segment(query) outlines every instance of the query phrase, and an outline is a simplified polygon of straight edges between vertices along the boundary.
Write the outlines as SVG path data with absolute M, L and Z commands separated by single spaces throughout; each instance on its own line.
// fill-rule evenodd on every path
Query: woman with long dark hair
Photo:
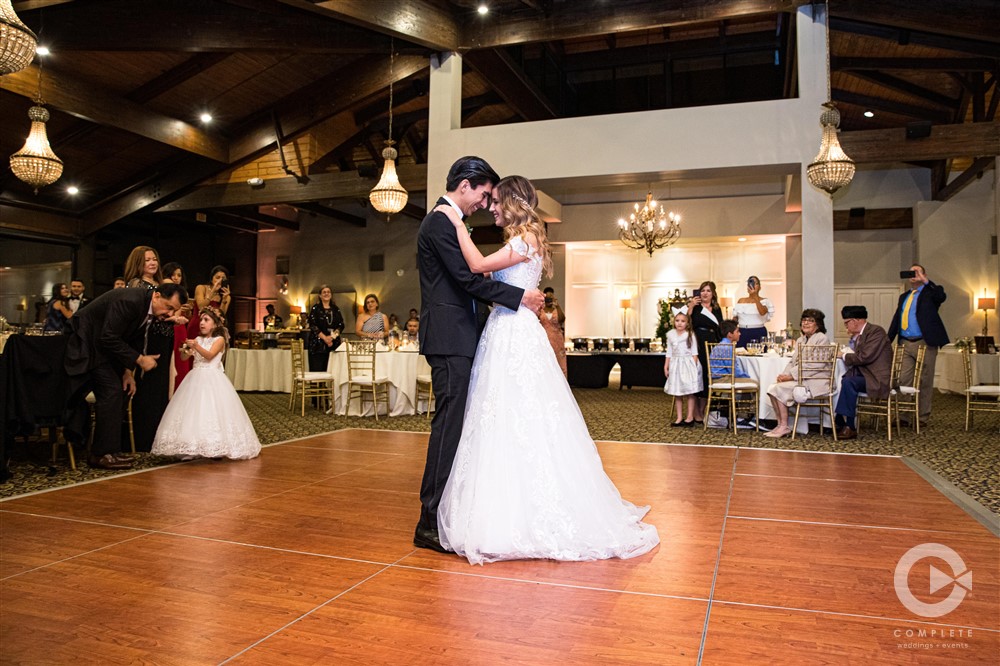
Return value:
M 53 285 L 52 296 L 47 305 L 46 317 L 43 329 L 49 332 L 58 332 L 62 333 L 67 332 L 69 321 L 73 317 L 73 312 L 69 304 L 70 291 L 68 286 L 64 283 L 57 283 Z
M 718 300 L 716 286 L 713 281 L 704 281 L 699 287 L 696 296 L 692 297 L 687 306 L 687 312 L 690 318 L 691 328 L 698 343 L 698 354 L 702 377 L 703 389 L 697 393 L 695 423 L 701 424 L 705 416 L 704 411 L 707 401 L 709 381 L 708 376 L 709 366 L 706 354 L 705 342 L 716 343 L 721 341 L 722 337 L 720 327 L 723 320 L 723 315 Z
M 177 322 L 174 327 L 173 356 L 174 379 L 170 396 L 175 391 L 192 367 L 192 360 L 190 356 L 182 353 L 181 347 L 187 338 L 190 323 L 187 322 L 183 324 Z M 178 284 L 187 289 L 183 267 L 178 262 L 168 262 L 163 267 L 164 281 Z M 181 308 L 180 315 L 193 320 L 193 303 L 190 301 Z
M 308 320 L 311 334 L 309 348 L 309 370 L 317 372 L 326 372 L 330 353 L 338 348 L 342 341 L 341 334 L 345 327 L 345 323 L 341 312 L 332 299 L 332 291 L 330 287 L 322 284 L 319 294 L 319 299 L 310 309 Z

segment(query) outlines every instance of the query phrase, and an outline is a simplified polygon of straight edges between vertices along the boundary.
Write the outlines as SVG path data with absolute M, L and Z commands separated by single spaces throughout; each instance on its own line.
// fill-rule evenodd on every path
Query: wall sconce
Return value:
M 289 328 L 296 327 L 301 328 L 301 316 L 303 312 L 303 307 L 296 305 L 291 305 L 289 309 L 290 317 Z M 292 319 L 294 318 L 294 324 Z
M 719 298 L 720 305 L 723 309 L 725 318 L 729 319 L 729 308 L 733 307 L 734 301 L 733 296 L 723 296 Z
M 631 305 L 631 300 L 630 296 L 626 296 L 620 299 L 620 307 L 622 310 L 622 325 L 623 327 L 622 336 L 626 338 L 627 332 L 626 334 L 627 312 Z

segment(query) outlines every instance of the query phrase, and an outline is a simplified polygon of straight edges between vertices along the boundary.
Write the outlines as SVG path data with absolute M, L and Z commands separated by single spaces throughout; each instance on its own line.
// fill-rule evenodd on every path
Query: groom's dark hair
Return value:
M 476 156 L 465 156 L 456 161 L 451 167 L 448 174 L 446 184 L 446 190 L 450 192 L 455 191 L 463 180 L 468 180 L 473 187 L 477 187 L 488 182 L 495 186 L 500 181 L 500 177 L 484 159 Z

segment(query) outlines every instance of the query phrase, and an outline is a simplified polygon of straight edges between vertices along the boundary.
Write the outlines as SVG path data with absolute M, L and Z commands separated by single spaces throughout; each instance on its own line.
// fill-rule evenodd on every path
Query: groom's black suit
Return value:
M 454 226 L 444 213 L 431 212 L 422 220 L 417 239 L 421 294 L 421 304 L 419 333 L 420 349 L 431 367 L 436 409 L 433 420 L 420 496 L 422 507 L 418 528 L 437 529 L 437 509 L 452 466 L 461 435 L 470 379 L 472 360 L 475 354 L 478 338 L 476 307 L 483 307 L 473 299 L 499 303 L 515 311 L 519 306 L 525 290 L 499 282 L 492 281 L 471 272 L 462 254 Z M 437 201 L 437 205 L 450 205 L 442 198 Z
M 81 419 L 83 399 L 90 390 L 94 391 L 96 418 L 92 455 L 99 458 L 106 454 L 120 452 L 122 411 L 124 406 L 124 394 L 122 380 L 124 370 L 133 368 L 144 346 L 143 327 L 146 323 L 153 292 L 146 289 L 113 289 L 90 302 L 86 309 L 81 309 L 70 321 L 71 333 L 68 340 L 64 366 L 70 378 L 70 407 L 76 409 L 67 427 L 81 435 L 87 430 Z

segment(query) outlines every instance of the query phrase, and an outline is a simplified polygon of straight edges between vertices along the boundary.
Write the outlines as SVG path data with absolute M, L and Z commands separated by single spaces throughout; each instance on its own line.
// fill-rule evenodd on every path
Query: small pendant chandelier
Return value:
M 384 143 L 386 147 L 382 152 L 382 156 L 385 160 L 382 174 L 378 184 L 371 190 L 369 198 L 373 207 L 378 211 L 389 215 L 400 212 L 406 205 L 408 198 L 408 193 L 401 185 L 397 175 L 394 161 L 398 156 L 398 152 L 392 147 L 395 143 L 392 139 L 393 70 L 394 50 L 392 44 L 390 50 L 389 111 L 388 138 Z
M 855 174 L 856 169 L 854 161 L 841 149 L 837 135 L 839 130 L 840 114 L 832 101 L 831 86 L 829 19 L 828 2 L 825 7 L 827 90 L 828 101 L 823 105 L 826 110 L 821 114 L 822 138 L 819 152 L 807 169 L 808 180 L 814 186 L 827 192 L 831 195 L 851 182 Z
M 39 91 L 35 98 L 35 104 L 28 111 L 29 118 L 32 122 L 29 134 L 23 147 L 10 158 L 10 167 L 16 177 L 34 188 L 36 196 L 40 188 L 52 184 L 61 177 L 63 170 L 63 162 L 51 149 L 47 135 L 45 123 L 49 120 L 51 114 L 42 106 L 45 102 L 41 99 L 39 83 Z
M 37 44 L 37 37 L 18 17 L 14 11 L 11 0 L 0 0 L 0 76 L 17 72 L 27 67 L 33 60 Z
M 652 193 L 648 192 L 645 204 L 640 207 L 639 203 L 634 204 L 634 212 L 626 219 L 621 217 L 617 223 L 619 227 L 619 240 L 629 248 L 640 250 L 645 249 L 651 258 L 654 251 L 674 244 L 679 240 L 681 233 L 680 223 L 682 219 L 672 211 L 667 214 L 661 205 L 657 212 L 657 202 L 652 199 Z

